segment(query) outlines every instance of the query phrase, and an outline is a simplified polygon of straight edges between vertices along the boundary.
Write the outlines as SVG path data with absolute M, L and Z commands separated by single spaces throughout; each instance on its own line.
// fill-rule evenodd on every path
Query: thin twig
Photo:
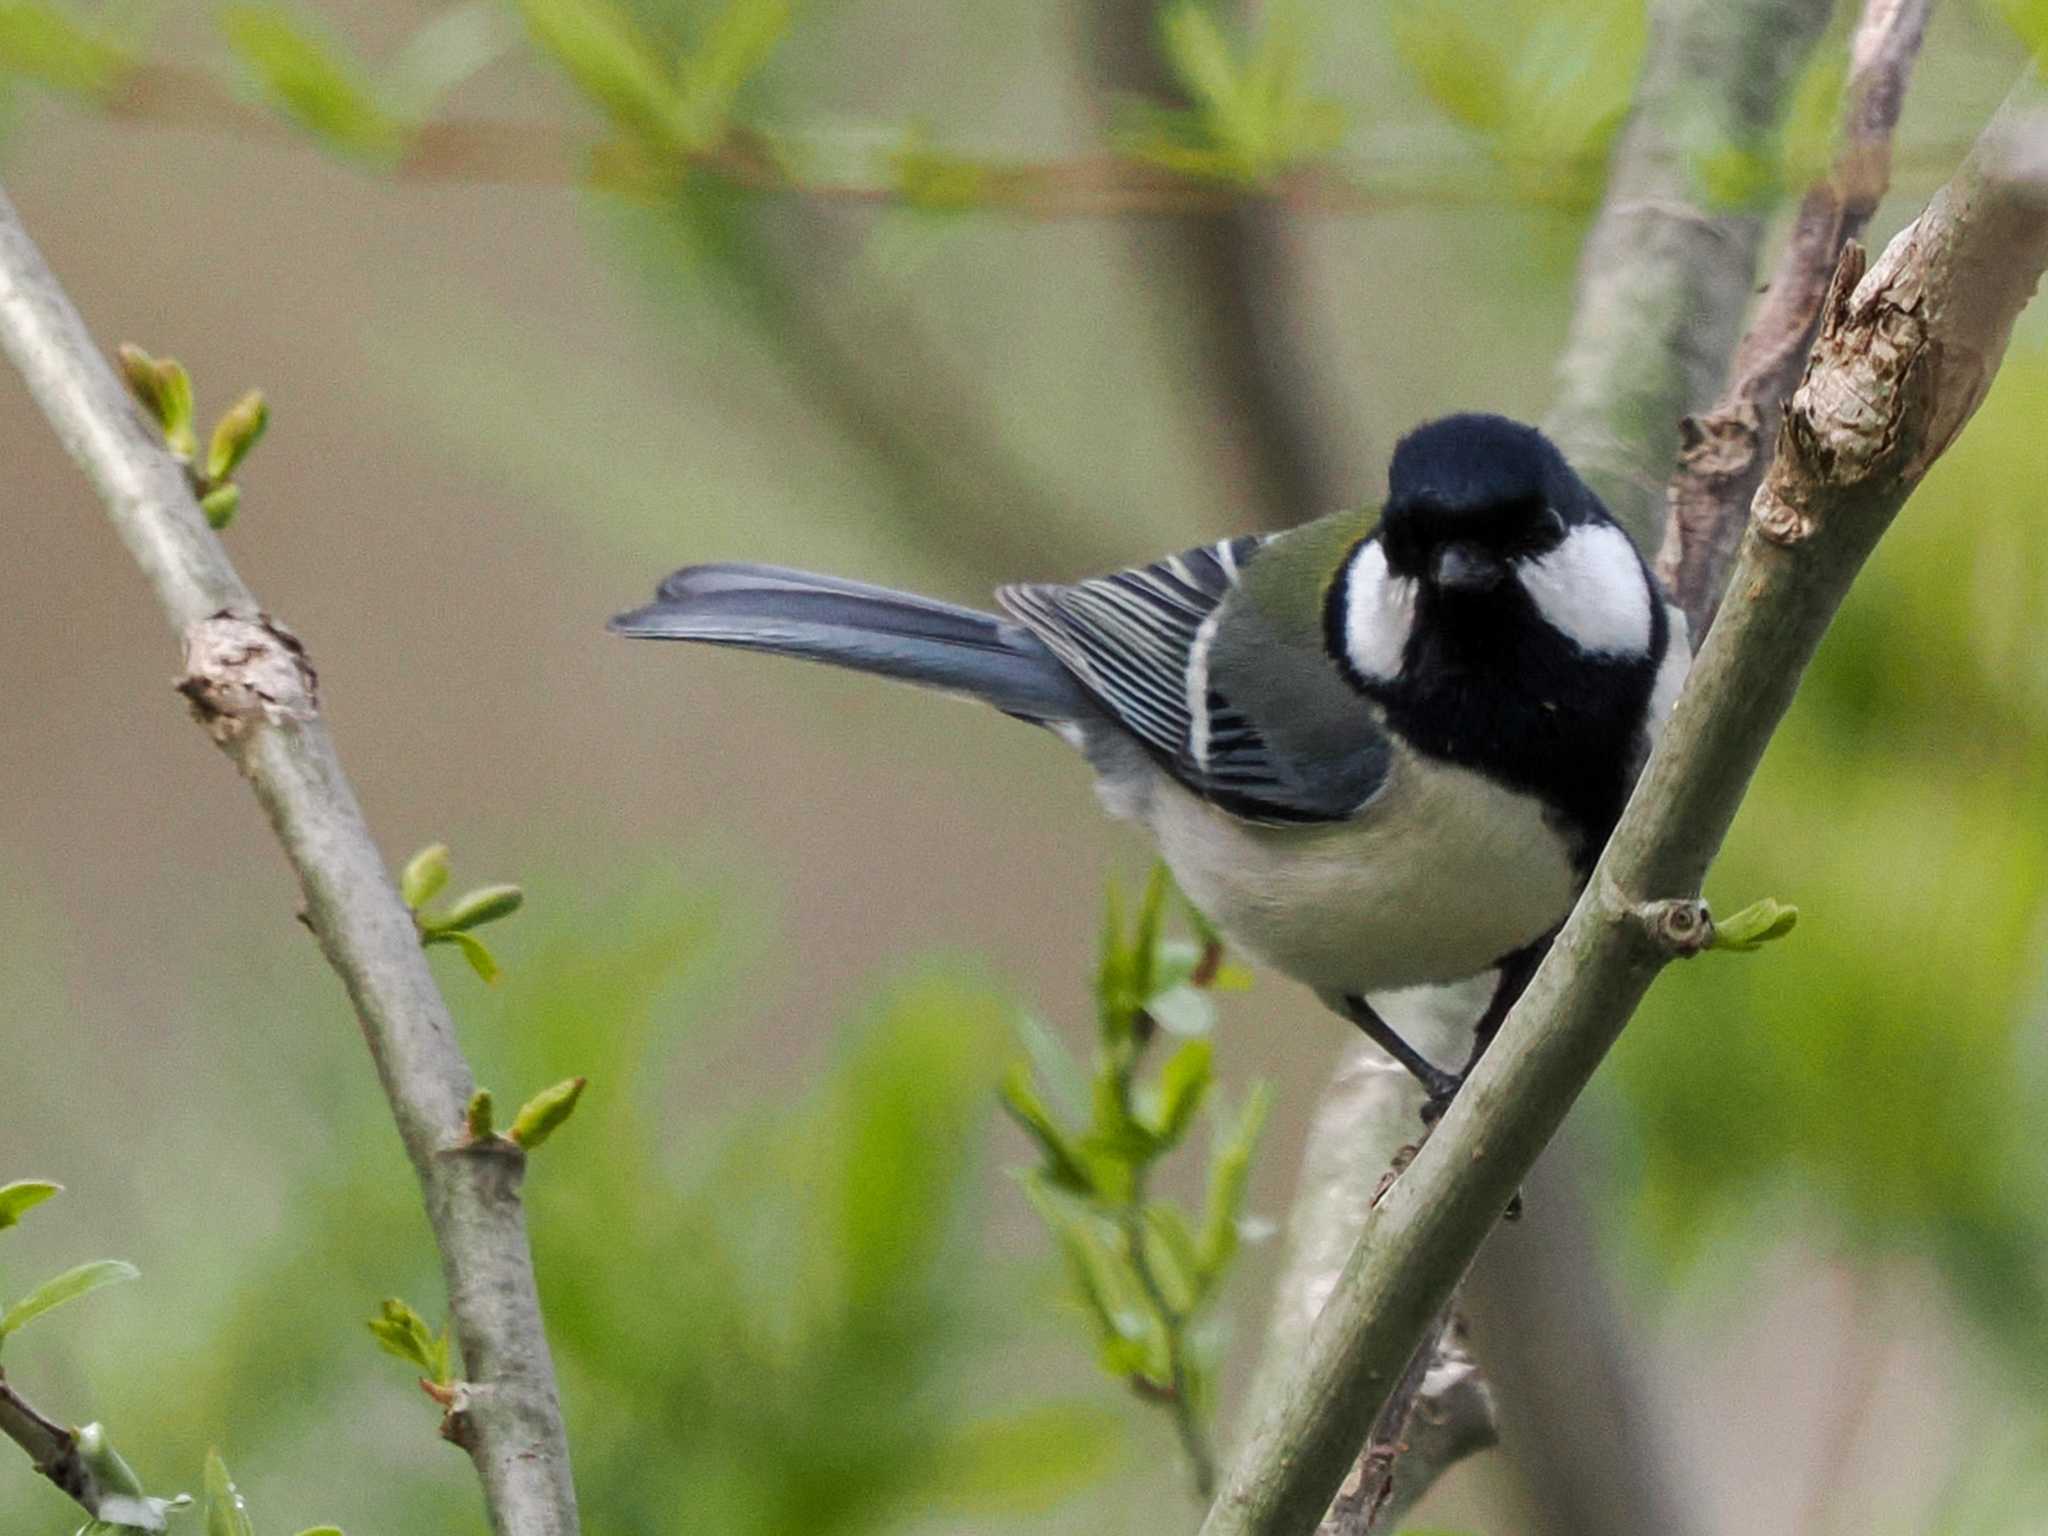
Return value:
M 1198 1499 L 1205 1504 L 1215 1495 L 1218 1467 L 1195 1401 L 1186 1358 L 1186 1314 L 1169 1302 L 1146 1249 L 1141 1195 L 1134 1193 L 1131 1203 L 1123 1213 L 1122 1224 L 1134 1274 L 1160 1321 L 1167 1354 L 1169 1406 L 1178 1438 L 1189 1461 Z
M 997 213 L 1043 222 L 1112 219 L 1237 218 L 1249 208 L 1273 208 L 1301 217 L 1352 218 L 1405 209 L 1529 205 L 1543 200 L 1525 179 L 1510 184 L 1477 161 L 1432 166 L 1379 153 L 1327 157 L 1250 184 L 1195 176 L 1105 149 L 1062 158 L 934 156 L 933 166 L 960 170 L 963 179 L 949 191 L 897 174 L 805 175 L 801 137 L 773 147 L 757 134 L 739 127 L 723 143 L 651 156 L 644 148 L 614 140 L 601 141 L 545 121 L 449 118 L 413 125 L 395 159 L 363 162 L 403 183 L 557 187 L 596 186 L 631 199 L 666 200 L 693 174 L 760 196 L 854 207 L 916 207 Z M 307 134 L 282 117 L 231 93 L 209 72 L 154 62 L 136 66 L 99 105 L 117 123 L 214 133 L 251 143 L 304 143 Z M 1660 141 L 1635 151 L 1636 163 L 1666 179 L 1689 174 L 1684 148 Z M 1927 143 L 1911 152 L 1914 163 L 1935 171 L 1955 163 L 1959 146 Z M 1573 212 L 1568 188 L 1556 206 Z
M 519 1198 L 524 1159 L 514 1146 L 465 1147 L 464 1116 L 474 1083 L 419 942 L 418 931 L 374 845 L 319 712 L 317 680 L 296 638 L 261 610 L 196 505 L 187 478 L 134 408 L 7 200 L 0 191 L 0 341 L 67 449 L 85 472 L 187 649 L 183 691 L 204 725 L 249 780 L 302 886 L 306 918 L 350 996 L 423 1194 L 440 1256 L 466 1377 L 452 1430 L 474 1460 L 498 1536 L 573 1536 L 578 1527 L 568 1451 Z
M 90 1514 L 97 1517 L 102 1490 L 80 1456 L 76 1435 L 32 1406 L 0 1375 L 0 1433 L 26 1452 L 35 1470 L 43 1475 Z
M 1851 582 L 1910 493 L 1982 402 L 2018 317 L 2048 265 L 2048 89 L 2029 71 L 1956 176 L 1865 273 L 1861 249 L 1851 245 L 1836 275 L 1807 374 L 1788 411 L 1780 451 L 1758 495 L 1729 594 L 1682 697 L 1587 891 L 1528 990 L 1416 1158 L 1372 1211 L 1291 1387 L 1249 1441 L 1203 1528 L 1204 1536 L 1296 1536 L 1320 1520 L 1357 1452 L 1355 1425 L 1382 1405 L 1498 1215 L 1663 966 L 1712 938 L 1693 897 L 1739 806 L 1753 771 Z
M 1424 1388 L 1452 1319 L 1448 1310 L 1427 1329 L 1406 1371 L 1379 1411 L 1360 1456 L 1318 1528 L 1318 1536 L 1369 1536 L 1395 1516 L 1395 1471 L 1400 1460 L 1410 1454 L 1408 1430 L 1420 1404 Z
M 1821 305 L 1846 243 L 1860 236 L 1889 184 L 1893 134 L 1924 33 L 1930 0 L 1868 0 L 1852 43 L 1839 146 L 1829 173 L 1804 195 L 1766 297 L 1735 354 L 1727 390 L 1709 412 L 1684 419 L 1678 468 L 1667 489 L 1667 523 L 1657 570 L 1688 616 L 1695 637 L 1705 634 L 1740 538 L 1747 510 L 1769 462 L 1785 401 L 1798 381 L 1818 326 Z

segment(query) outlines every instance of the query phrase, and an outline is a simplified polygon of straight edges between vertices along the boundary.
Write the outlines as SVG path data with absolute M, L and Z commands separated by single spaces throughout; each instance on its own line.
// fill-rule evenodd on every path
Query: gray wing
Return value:
M 1269 729 L 1259 718 L 1258 701 L 1233 699 L 1210 673 L 1210 651 L 1224 603 L 1267 540 L 1250 536 L 1188 551 L 1149 565 L 1074 584 L 1008 586 L 997 593 L 1001 605 L 1045 644 L 1083 687 L 1167 772 L 1196 794 L 1247 820 L 1275 823 L 1338 821 L 1353 815 L 1385 778 L 1387 748 L 1362 699 L 1349 697 L 1349 730 L 1341 764 L 1316 760 L 1288 750 L 1283 729 Z

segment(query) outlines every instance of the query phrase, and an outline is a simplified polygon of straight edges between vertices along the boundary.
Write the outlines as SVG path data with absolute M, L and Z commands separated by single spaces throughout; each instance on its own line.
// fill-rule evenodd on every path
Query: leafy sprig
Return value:
M 123 343 L 116 353 L 128 387 L 162 431 L 168 451 L 183 466 L 210 526 L 217 531 L 227 528 L 239 508 L 240 489 L 232 477 L 268 427 L 268 407 L 261 390 L 248 390 L 217 420 L 201 457 L 195 422 L 195 396 L 188 372 L 175 358 L 156 358 L 132 343 Z
M 1042 1026 L 1027 1026 L 1026 1043 L 1038 1067 L 1020 1061 L 1004 1080 L 1004 1106 L 1040 1151 L 1039 1164 L 1021 1172 L 1027 1193 L 1063 1252 L 1075 1296 L 1089 1320 L 1100 1367 L 1172 1413 L 1200 1497 L 1213 1492 L 1216 1469 L 1208 1435 L 1218 1337 L 1209 1315 L 1240 1245 L 1250 1164 L 1271 1102 L 1266 1085 L 1256 1084 L 1233 1113 L 1218 1113 L 1200 1219 L 1148 1191 L 1157 1164 L 1185 1143 L 1215 1088 L 1211 1025 L 1215 990 L 1246 985 L 1244 973 L 1225 962 L 1221 938 L 1196 910 L 1182 902 L 1193 938 L 1169 938 L 1164 931 L 1170 885 L 1163 866 L 1154 869 L 1133 922 L 1127 925 L 1115 886 L 1109 891 L 1095 989 L 1099 1033 L 1093 1073 L 1086 1078 Z M 1142 1070 L 1160 1034 L 1179 1040 L 1154 1073 Z M 1057 1113 L 1038 1084 L 1043 1075 L 1061 1106 Z
M 400 876 L 400 894 L 413 915 L 424 946 L 455 945 L 479 977 L 487 983 L 495 983 L 503 973 L 495 955 L 473 930 L 515 914 L 524 903 L 524 889 L 514 884 L 492 884 L 470 889 L 441 911 L 425 910 L 447 885 L 450 875 L 450 853 L 446 844 L 436 843 L 419 850 L 408 862 Z

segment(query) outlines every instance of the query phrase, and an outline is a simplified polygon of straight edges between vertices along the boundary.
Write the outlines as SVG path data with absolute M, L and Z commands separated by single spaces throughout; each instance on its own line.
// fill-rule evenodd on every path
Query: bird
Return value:
M 688 565 L 661 581 L 655 601 L 612 618 L 613 632 L 796 656 L 971 697 L 1058 735 L 1087 755 L 1105 808 L 1148 829 L 1182 893 L 1242 952 L 1310 988 L 1422 1083 L 1426 1120 L 1442 1112 L 1505 1018 L 1588 879 L 1681 687 L 1692 654 L 1685 619 L 1601 500 L 1540 430 L 1499 415 L 1466 412 L 1423 423 L 1395 445 L 1382 504 L 1338 511 L 1285 531 L 1236 537 L 1088 580 L 1001 586 L 995 613 L 831 576 L 748 562 Z M 1463 1071 L 1440 1066 L 1385 1020 L 1387 995 L 1454 986 L 1486 998 Z

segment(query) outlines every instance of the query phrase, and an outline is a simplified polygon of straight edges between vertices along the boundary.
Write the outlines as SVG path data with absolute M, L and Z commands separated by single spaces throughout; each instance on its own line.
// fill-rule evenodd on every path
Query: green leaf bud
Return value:
M 239 508 L 240 488 L 230 483 L 215 487 L 200 498 L 199 503 L 209 525 L 216 532 L 224 530 L 231 523 Z
M 464 932 L 509 916 L 520 908 L 525 897 L 522 888 L 511 883 L 476 888 L 466 893 L 445 913 L 430 920 L 430 926 L 437 931 Z
M 252 389 L 240 398 L 217 422 L 210 439 L 205 467 L 206 478 L 215 481 L 223 481 L 230 477 L 266 430 L 268 421 L 267 405 L 261 391 Z
M 407 863 L 400 877 L 400 891 L 406 905 L 416 911 L 434 898 L 445 886 L 449 877 L 450 851 L 445 843 L 435 843 L 418 850 Z
M 587 1084 L 587 1078 L 579 1076 L 559 1083 L 539 1093 L 522 1106 L 507 1133 L 509 1139 L 529 1151 L 538 1147 L 571 1117 Z

